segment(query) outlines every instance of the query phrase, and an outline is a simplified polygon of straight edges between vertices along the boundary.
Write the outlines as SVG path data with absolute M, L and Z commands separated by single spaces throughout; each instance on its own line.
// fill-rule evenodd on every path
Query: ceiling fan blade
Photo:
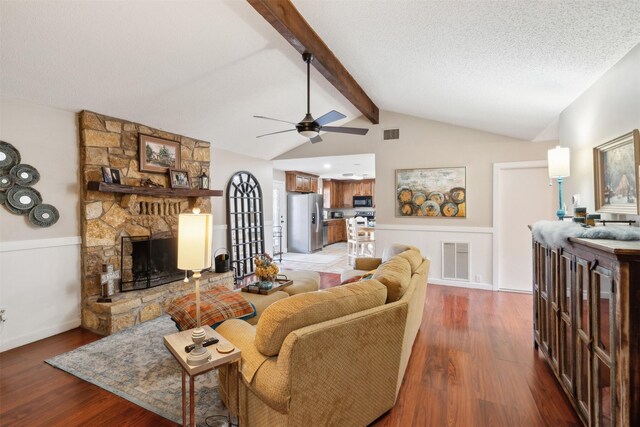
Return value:
M 256 138 L 260 138 L 266 136 L 278 134 L 294 131 L 297 129 L 288 129 L 290 130 L 286 130 L 275 132 L 270 133 L 257 136 Z
M 313 144 L 317 143 L 322 141 L 322 138 L 318 135 L 310 139 L 310 142 Z
M 282 122 L 287 123 L 294 125 L 296 125 L 296 123 L 291 122 L 278 119 L 263 116 L 259 116 L 255 115 L 252 117 L 256 118 L 265 119 L 269 120 Z
M 343 127 L 322 126 L 320 130 L 322 131 L 338 133 L 354 134 L 361 135 L 366 135 L 369 129 L 364 128 L 344 127 Z
M 331 111 L 316 119 L 316 122 L 321 126 L 342 119 L 347 117 L 343 114 L 334 110 Z

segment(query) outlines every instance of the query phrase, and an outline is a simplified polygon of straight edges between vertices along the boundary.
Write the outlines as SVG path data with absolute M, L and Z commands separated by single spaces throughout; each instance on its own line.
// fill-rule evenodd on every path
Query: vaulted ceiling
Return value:
M 210 141 L 216 146 L 269 160 L 307 141 L 294 133 L 258 139 L 255 135 L 286 129 L 288 125 L 251 118 L 260 114 L 297 123 L 305 113 L 305 67 L 298 53 L 245 1 L 171 2 L 142 1 L 76 2 L 1 1 L 0 6 L 0 97 L 23 99 L 72 111 L 87 109 Z M 530 140 L 554 138 L 558 114 L 640 41 L 640 1 L 510 1 L 399 1 L 295 0 L 294 4 L 379 108 Z M 312 68 L 311 107 L 315 117 L 335 108 L 348 116 L 336 126 L 361 115 L 325 78 Z

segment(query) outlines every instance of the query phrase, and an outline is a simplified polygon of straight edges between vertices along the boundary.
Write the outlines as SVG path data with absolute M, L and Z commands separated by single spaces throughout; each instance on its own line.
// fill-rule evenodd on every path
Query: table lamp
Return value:
M 184 270 L 193 270 L 195 283 L 197 327 L 192 331 L 192 340 L 196 347 L 187 355 L 187 364 L 197 366 L 207 362 L 211 355 L 208 349 L 202 346 L 206 336 L 204 330 L 201 326 L 199 280 L 201 276 L 201 270 L 211 268 L 212 224 L 212 214 L 202 214 L 196 209 L 193 214 L 180 214 L 178 226 L 178 257 L 177 268 Z
M 548 162 L 549 178 L 557 178 L 558 186 L 559 207 L 556 213 L 559 220 L 562 220 L 565 215 L 565 212 L 563 208 L 562 197 L 562 186 L 563 178 L 570 176 L 570 149 L 567 147 L 563 147 L 557 146 L 556 148 L 548 150 Z

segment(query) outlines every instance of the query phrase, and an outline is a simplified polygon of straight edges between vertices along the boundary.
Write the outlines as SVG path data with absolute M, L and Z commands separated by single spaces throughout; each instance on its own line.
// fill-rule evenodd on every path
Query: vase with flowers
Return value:
M 260 281 L 258 285 L 260 289 L 272 289 L 273 284 L 276 280 L 279 269 L 269 254 L 266 253 L 258 255 L 255 255 L 254 260 L 256 268 L 255 270 L 255 274 Z

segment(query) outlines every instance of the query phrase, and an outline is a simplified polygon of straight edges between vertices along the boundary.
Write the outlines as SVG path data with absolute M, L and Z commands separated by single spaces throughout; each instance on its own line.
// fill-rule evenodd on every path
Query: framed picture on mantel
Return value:
M 636 129 L 631 132 L 594 148 L 595 206 L 597 211 L 607 213 L 639 215 L 640 211 L 638 200 L 640 196 L 638 185 L 640 178 L 640 132 Z
M 145 172 L 150 172 L 167 173 L 169 169 L 179 169 L 181 165 L 180 148 L 180 143 L 173 141 L 159 138 L 143 134 L 139 134 L 139 170 Z

